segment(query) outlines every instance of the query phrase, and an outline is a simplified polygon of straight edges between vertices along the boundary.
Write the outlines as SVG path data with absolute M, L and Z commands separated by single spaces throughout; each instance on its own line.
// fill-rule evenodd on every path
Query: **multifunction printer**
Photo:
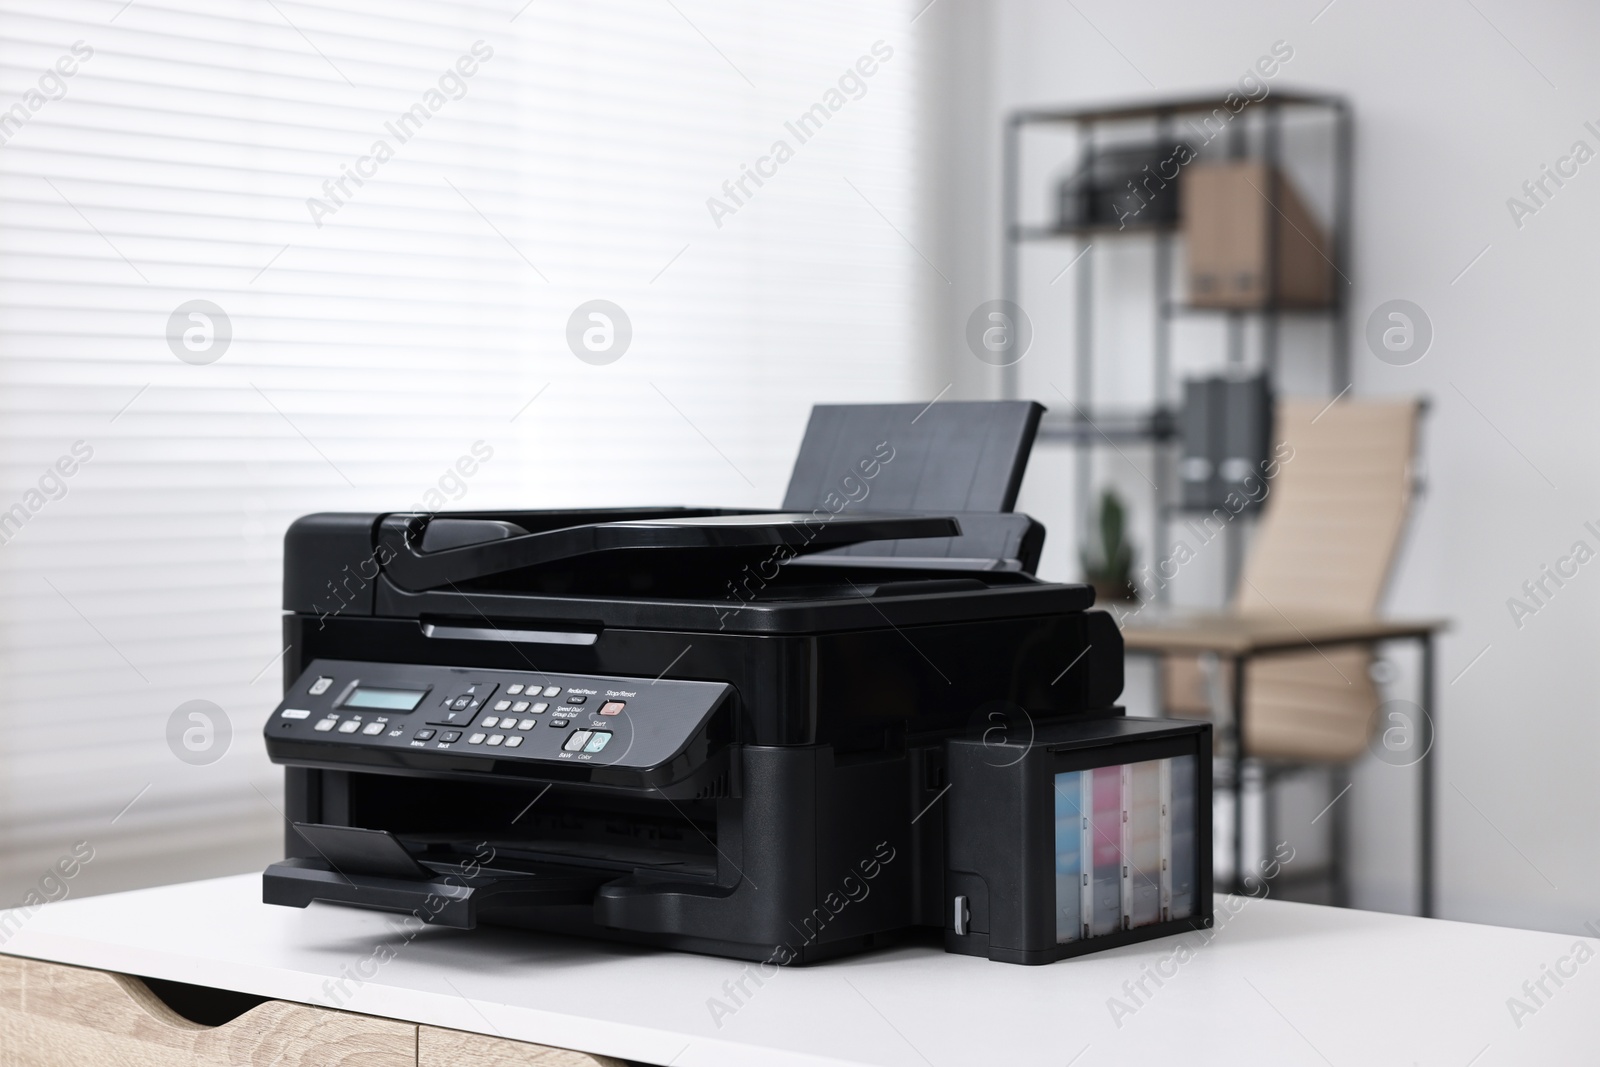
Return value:
M 265 901 L 299 907 L 318 902 L 394 912 L 447 928 L 524 928 L 793 965 L 863 950 L 924 930 L 952 951 L 1033 964 L 1210 924 L 1210 727 L 1123 716 L 1121 634 L 1086 586 L 1037 579 L 1044 528 L 1013 509 L 1042 409 L 1029 402 L 836 405 L 815 408 L 779 510 L 659 507 L 588 510 L 312 514 L 293 523 L 285 538 L 285 696 L 264 727 L 267 754 L 286 770 L 286 858 L 264 872 Z

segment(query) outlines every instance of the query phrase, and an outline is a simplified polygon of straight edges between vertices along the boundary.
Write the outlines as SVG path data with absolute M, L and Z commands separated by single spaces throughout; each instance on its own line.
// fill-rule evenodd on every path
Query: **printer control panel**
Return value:
M 727 684 L 673 679 L 649 679 L 316 659 L 293 684 L 265 727 L 270 749 L 275 741 L 327 743 L 326 757 L 336 760 L 341 747 L 471 755 L 492 760 L 580 763 L 647 769 L 674 759 L 701 730 L 732 689 Z

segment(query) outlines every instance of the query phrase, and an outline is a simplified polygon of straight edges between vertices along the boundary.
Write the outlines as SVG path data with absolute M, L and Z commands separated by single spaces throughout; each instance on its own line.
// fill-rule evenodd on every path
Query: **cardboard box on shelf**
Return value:
M 1259 160 L 1245 160 L 1196 164 L 1187 170 L 1180 192 L 1182 231 L 1185 236 L 1189 301 L 1193 306 L 1243 309 L 1262 308 L 1270 302 L 1281 306 L 1320 307 L 1332 302 L 1333 268 L 1327 236 L 1286 176 Z M 1276 230 L 1276 255 L 1269 257 L 1269 236 Z M 1275 258 L 1274 278 L 1269 278 L 1269 258 Z

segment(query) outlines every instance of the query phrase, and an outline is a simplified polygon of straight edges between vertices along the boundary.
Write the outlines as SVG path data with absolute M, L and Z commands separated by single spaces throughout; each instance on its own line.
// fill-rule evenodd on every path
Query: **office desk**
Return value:
M 1217 928 L 1040 967 L 1007 966 L 915 944 L 762 977 L 758 986 L 741 962 L 518 932 L 427 930 L 409 942 L 392 931 L 397 917 L 320 905 L 301 911 L 260 904 L 260 877 L 247 875 L 47 905 L 21 924 L 0 950 L 15 956 L 251 993 L 280 1002 L 274 1012 L 337 1001 L 350 1028 L 378 1027 L 378 1038 L 402 1048 L 409 1032 L 426 1054 L 408 1062 L 570 1065 L 595 1061 L 556 1051 L 512 1057 L 504 1044 L 465 1049 L 474 1034 L 672 1067 L 1049 1067 L 1147 1064 L 1306 1067 L 1435 1064 L 1453 1067 L 1594 1062 L 1595 1012 L 1600 1006 L 1600 962 L 1573 962 L 1575 937 L 1219 895 Z M 18 1041 L 17 994 L 0 980 L 0 1041 Z M 1533 1004 L 1522 987 L 1552 970 L 1578 971 Z M 84 1006 L 51 1004 L 41 981 L 28 997 L 31 1009 L 67 1014 Z M 6 1067 L 41 1062 L 29 1047 L 0 1049 Z M 394 954 L 363 981 L 351 980 L 381 945 Z M 331 1062 L 378 1064 L 378 1055 L 342 1060 L 285 1058 L 279 1067 Z M 455 1034 L 456 1057 L 440 1056 L 439 1032 Z M 140 1067 L 157 1061 L 106 1057 L 86 1061 Z M 0 956 L 0 976 L 19 966 L 37 967 Z M 1509 997 L 1520 997 L 1531 1010 L 1513 1017 Z M 713 1019 L 714 998 L 733 1010 Z M 234 1062 L 274 1062 L 270 1054 Z
M 1447 625 L 1441 619 L 1396 619 L 1366 616 L 1346 616 L 1297 612 L 1204 612 L 1147 608 L 1119 616 L 1127 655 L 1215 654 L 1231 663 L 1231 722 L 1223 724 L 1234 760 L 1232 780 L 1233 804 L 1234 892 L 1244 891 L 1243 816 L 1243 760 L 1250 755 L 1243 750 L 1247 667 L 1250 659 L 1276 654 L 1309 652 L 1354 645 L 1373 645 L 1388 641 L 1415 641 L 1421 649 L 1419 704 L 1424 710 L 1419 771 L 1418 859 L 1419 911 L 1422 916 L 1434 915 L 1434 828 L 1435 820 L 1434 755 L 1438 731 L 1438 712 L 1434 698 L 1434 636 Z

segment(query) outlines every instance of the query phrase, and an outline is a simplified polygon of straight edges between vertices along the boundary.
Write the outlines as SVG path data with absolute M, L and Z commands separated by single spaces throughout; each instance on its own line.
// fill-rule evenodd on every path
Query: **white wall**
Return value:
M 970 87 L 945 114 L 936 217 L 948 223 L 939 251 L 957 265 L 939 332 L 953 396 L 991 395 L 999 382 L 966 351 L 961 327 L 975 303 L 999 295 L 999 133 L 1004 113 L 1018 105 L 1073 104 L 1221 90 L 1280 39 L 1295 51 L 1274 85 L 1334 91 L 1352 100 L 1357 124 L 1351 357 L 1355 395 L 1421 394 L 1433 402 L 1424 433 L 1427 481 L 1388 602 L 1390 612 L 1449 617 L 1439 661 L 1439 902 L 1445 917 L 1564 930 L 1600 916 L 1600 855 L 1591 845 L 1599 791 L 1594 636 L 1600 609 L 1600 562 L 1588 565 L 1518 629 L 1506 601 L 1579 539 L 1600 550 L 1583 521 L 1600 519 L 1600 471 L 1595 467 L 1594 240 L 1600 209 L 1600 162 L 1589 164 L 1519 229 L 1505 201 L 1580 138 L 1599 151 L 1600 82 L 1591 58 L 1600 38 L 1600 10 L 1579 3 L 1373 4 L 1231 0 L 1199 5 L 1162 0 L 1133 6 L 1090 0 L 1069 5 L 1023 0 L 988 4 L 943 0 L 917 22 L 946 80 Z M 1411 782 L 1375 763 L 1359 768 L 1349 801 L 1356 824 L 1357 904 L 1404 910 L 1411 876 Z M 1052 528 L 1046 570 L 1055 578 L 1075 576 L 1069 466 L 1064 455 L 1040 448 L 1024 491 L 1024 505 Z M 1431 318 L 1436 336 L 1427 357 L 1407 368 L 1382 364 L 1364 347 L 1360 328 L 1376 305 L 1396 297 L 1416 301 Z M 1026 378 L 1031 396 L 1058 407 L 1047 370 Z M 1029 270 L 1055 273 L 1071 255 L 1065 247 Z M 1045 343 L 1024 361 L 1044 366 L 1065 354 Z M 1119 459 L 1103 468 L 1110 479 L 1131 477 Z M 1130 359 L 1143 361 L 1137 338 L 1122 338 Z M 1041 317 L 1057 313 L 1045 287 Z

